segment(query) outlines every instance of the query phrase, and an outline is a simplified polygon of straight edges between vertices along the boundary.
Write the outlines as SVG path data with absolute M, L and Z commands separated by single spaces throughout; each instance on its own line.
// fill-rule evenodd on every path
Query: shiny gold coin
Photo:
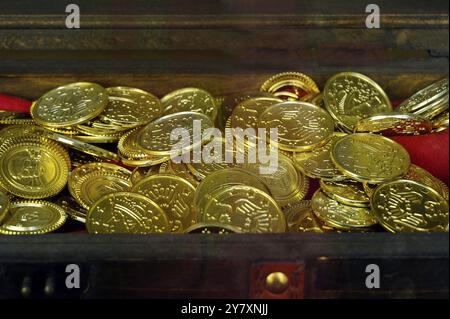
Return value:
M 217 115 L 217 108 L 214 97 L 207 91 L 197 88 L 184 88 L 172 92 L 163 97 L 161 100 L 163 107 L 163 115 L 167 115 L 180 112 L 196 112 L 201 113 L 207 116 L 214 122 Z
M 47 233 L 55 231 L 65 223 L 67 216 L 63 209 L 57 205 L 46 201 L 19 201 L 11 204 L 9 211 L 4 219 L 0 224 L 0 234 L 13 235 L 31 235 Z
M 67 151 L 56 143 L 46 139 L 29 137 L 10 138 L 0 146 L 0 184 L 11 193 L 17 196 L 30 199 L 37 199 L 49 197 L 57 194 L 63 189 L 66 184 L 71 164 Z
M 275 104 L 282 102 L 282 100 L 277 98 L 269 97 L 258 97 L 254 98 L 248 99 L 238 104 L 234 109 L 229 119 L 229 128 L 239 128 L 244 130 L 248 128 L 257 128 L 258 120 L 259 116 L 269 107 Z
M 82 123 L 94 118 L 100 114 L 105 108 L 108 102 L 108 95 L 103 87 L 95 83 L 79 82 L 62 86 L 52 90 L 41 97 L 32 105 L 30 112 L 34 120 L 41 125 L 55 127 L 67 127 Z
M 186 180 L 178 176 L 167 174 L 157 174 L 145 178 L 132 187 L 132 192 L 144 195 L 152 200 L 161 207 L 168 217 L 172 232 L 176 233 L 181 232 L 197 222 L 195 213 L 193 207 L 193 203 L 195 192 L 195 188 Z
M 379 135 L 367 133 L 358 133 L 346 136 L 336 141 L 331 151 L 331 157 L 335 165 L 346 175 L 360 182 L 378 183 L 402 176 L 408 171 L 410 164 L 410 158 L 408 153 L 401 145 L 390 139 Z
M 186 228 L 185 233 L 198 234 L 218 234 L 223 235 L 221 234 L 239 233 L 239 231 L 235 228 L 229 225 L 227 225 L 219 223 L 212 222 L 210 223 L 197 223 L 191 226 L 187 229 Z
M 302 199 L 306 194 L 308 190 L 309 182 L 308 178 L 299 172 L 293 162 L 288 156 L 278 153 L 276 158 L 273 162 L 263 163 L 250 163 L 240 164 L 239 167 L 248 170 L 259 177 L 268 187 L 273 197 L 280 206 L 282 207 L 290 202 L 294 196 L 298 200 Z
M 413 112 L 413 114 L 418 115 L 430 120 L 435 117 L 444 112 L 449 110 L 449 95 L 447 94 L 442 98 L 421 108 L 420 109 Z
M 342 181 L 348 178 L 336 167 L 331 158 L 330 152 L 332 147 L 337 140 L 347 135 L 346 133 L 335 132 L 326 144 L 309 152 L 298 152 L 294 153 L 293 159 L 302 173 L 309 177 L 334 181 Z
M 81 142 L 87 144 L 91 143 L 98 144 L 105 144 L 116 143 L 119 141 L 120 137 L 119 135 L 105 136 L 107 135 L 101 136 L 102 135 L 95 136 L 89 135 L 85 135 L 77 134 L 79 135 L 75 135 L 71 136 L 72 140 L 76 140 L 77 142 Z
M 377 221 L 368 208 L 351 206 L 345 205 L 327 196 L 321 190 L 317 190 L 313 196 L 311 202 L 313 211 L 318 218 L 326 224 L 335 228 L 347 230 L 351 228 L 366 228 L 375 225 Z
M 63 209 L 67 215 L 73 219 L 82 223 L 85 223 L 88 212 L 88 211 L 81 207 L 75 200 L 75 199 L 70 196 L 63 196 L 59 198 L 58 198 L 55 203 Z
M 381 87 L 375 82 L 366 76 L 358 73 L 350 72 L 343 72 L 335 75 L 327 80 L 323 93 L 323 98 L 327 109 L 333 118 L 343 126 L 347 130 L 353 133 L 354 127 L 359 120 L 377 114 L 392 111 L 392 106 L 388 97 Z
M 261 87 L 261 91 L 270 93 L 277 97 L 281 98 L 285 100 L 302 100 L 306 99 L 320 92 L 316 84 L 311 78 L 304 74 L 297 72 L 283 72 L 285 73 L 280 73 L 273 76 L 263 83 Z
M 286 222 L 283 214 L 277 203 L 266 193 L 254 187 L 241 185 L 236 185 L 220 189 L 209 201 L 206 206 L 204 213 L 201 217 L 203 222 L 218 222 L 233 226 L 242 232 L 252 233 L 283 232 L 286 230 Z
M 449 126 L 449 111 L 445 111 L 440 114 L 432 119 L 433 127 L 434 129 L 441 128 L 448 128 Z
M 36 125 L 9 125 L 0 130 L 0 145 L 7 140 L 11 138 L 15 138 L 25 136 L 31 136 L 42 135 L 44 131 L 44 129 L 43 128 Z
M 449 199 L 448 189 L 446 185 L 441 181 L 435 177 L 430 173 L 424 169 L 416 165 L 411 164 L 407 173 L 403 176 L 403 180 L 404 179 L 415 181 L 430 187 L 437 191 L 444 199 L 448 201 Z
M 278 128 L 278 136 L 277 141 L 271 141 L 274 145 L 278 145 L 280 149 L 288 151 L 307 151 L 324 144 L 333 133 L 334 129 L 334 123 L 332 119 L 326 111 L 312 104 L 304 102 L 284 102 L 272 106 L 265 110 L 261 115 L 258 121 L 258 128 L 265 128 L 268 133 L 271 128 Z
M 436 82 L 435 82 L 421 90 L 412 95 L 412 96 L 401 103 L 398 108 L 401 112 L 408 113 L 412 113 L 421 109 L 429 105 L 438 101 L 447 95 L 448 96 L 449 89 L 449 85 L 448 78 L 445 78 Z
M 160 165 L 153 165 L 155 166 L 147 167 L 136 167 L 133 171 L 131 177 L 132 186 L 133 185 L 135 185 L 140 181 L 146 177 L 160 173 Z
M 362 119 L 357 122 L 354 129 L 355 132 L 368 132 L 380 134 L 385 136 L 408 135 L 417 135 L 430 133 L 432 129 L 432 123 L 428 120 L 417 115 L 411 114 L 406 114 L 394 112 L 389 113 L 379 114 Z
M 203 143 L 202 136 L 202 132 L 206 129 L 213 127 L 213 123 L 209 117 L 203 114 L 194 112 L 180 112 L 164 116 L 152 122 L 142 129 L 139 134 L 137 140 L 137 144 L 146 152 L 152 155 L 176 155 L 190 150 Z M 181 139 L 173 139 L 172 133 L 174 129 L 178 129 L 184 133 Z
M 449 223 L 449 209 L 448 202 L 444 200 L 442 196 L 432 188 L 411 180 L 397 180 L 385 183 L 376 188 L 371 199 L 372 211 L 382 226 L 390 232 L 423 232 L 444 231 Z
M 127 87 L 110 87 L 106 89 L 109 98 L 109 101 L 105 109 L 101 115 L 106 121 L 112 122 L 120 125 L 135 126 L 143 125 L 149 123 L 160 115 L 162 111 L 162 106 L 160 100 L 155 96 L 145 91 L 139 89 Z
M 5 217 L 10 207 L 10 201 L 8 196 L 4 192 L 0 191 L 0 224 Z
M 177 163 L 171 160 L 161 164 L 159 172 L 163 174 L 165 173 L 169 174 L 173 174 L 178 176 L 186 180 L 190 183 L 195 187 L 197 187 L 199 183 L 199 182 L 195 177 L 190 171 L 185 163 L 179 162 L 181 163 Z
M 270 195 L 272 195 L 267 185 L 262 180 L 260 177 L 246 170 L 235 168 L 226 168 L 228 169 L 219 170 L 208 175 L 197 187 L 194 198 L 194 205 L 197 212 L 198 216 L 202 215 L 207 204 L 212 198 L 213 192 L 223 187 L 228 187 L 238 185 L 245 185 L 254 187 Z
M 7 118 L 3 119 L 0 119 L 0 124 L 9 125 L 37 125 L 37 124 L 33 119 L 27 118 Z
M 154 202 L 143 195 L 125 192 L 120 192 L 107 195 L 98 200 L 90 209 L 88 215 L 86 222 L 86 226 L 89 233 L 98 234 L 126 233 L 133 234 L 165 233 L 170 231 L 169 222 L 163 210 Z
M 286 206 L 282 209 L 286 219 L 288 227 L 288 232 L 309 232 L 322 233 L 327 231 L 316 218 L 312 210 L 311 204 L 311 200 L 301 200 L 290 205 Z
M 343 204 L 351 206 L 362 207 L 370 207 L 370 199 L 364 190 L 362 183 L 350 181 L 333 182 L 329 181 L 320 180 L 321 189 L 325 194 Z

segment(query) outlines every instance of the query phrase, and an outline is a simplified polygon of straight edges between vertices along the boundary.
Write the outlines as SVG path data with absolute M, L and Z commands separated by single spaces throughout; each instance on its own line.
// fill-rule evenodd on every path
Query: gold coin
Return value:
M 247 99 L 237 105 L 234 109 L 229 119 L 229 128 L 240 128 L 244 130 L 248 128 L 257 128 L 258 120 L 259 116 L 269 107 L 275 104 L 282 102 L 282 100 L 277 98 L 269 97 L 257 97 L 255 98 Z
M 411 164 L 407 173 L 403 178 L 404 179 L 415 181 L 430 187 L 437 191 L 444 199 L 448 201 L 449 199 L 448 189 L 446 185 L 441 181 L 435 177 L 430 173 L 424 169 L 416 165 Z
M 252 233 L 283 232 L 286 230 L 286 222 L 283 214 L 277 203 L 266 193 L 254 187 L 242 185 L 236 185 L 220 189 L 206 204 L 204 213 L 201 217 L 203 222 L 218 222 L 233 226 L 242 232 Z
M 34 125 L 38 124 L 32 119 L 28 118 L 6 118 L 4 119 L 0 119 L 0 124 L 9 125 Z
M 239 231 L 235 228 L 229 225 L 227 225 L 219 223 L 212 222 L 210 223 L 197 223 L 191 226 L 187 229 L 186 228 L 185 233 L 198 234 L 220 234 L 239 233 Z
M 77 222 L 85 223 L 88 212 L 88 211 L 81 207 L 75 200 L 75 199 L 70 196 L 63 196 L 58 198 L 55 202 L 55 203 L 63 209 L 68 216 L 74 220 L 79 221 Z
M 413 114 L 422 116 L 423 117 L 427 119 L 431 119 L 448 110 L 449 108 L 449 96 L 447 93 L 447 95 L 440 99 L 423 107 L 418 110 L 414 111 Z
M 160 165 L 153 165 L 155 166 L 147 167 L 136 167 L 133 171 L 131 177 L 131 182 L 133 186 L 143 179 L 148 176 L 154 175 L 160 173 Z
M 313 211 L 318 218 L 326 224 L 335 228 L 347 230 L 350 228 L 366 228 L 375 225 L 377 221 L 368 208 L 351 206 L 340 203 L 324 194 L 320 189 L 314 193 L 311 202 Z
M 84 153 L 104 159 L 111 160 L 117 160 L 119 159 L 118 155 L 102 148 L 84 142 L 70 137 L 55 133 L 49 132 L 44 135 L 48 138 L 65 145 L 69 147 Z
M 195 177 L 190 171 L 185 163 L 179 162 L 181 163 L 177 163 L 171 160 L 161 164 L 159 172 L 164 174 L 164 173 L 177 175 L 178 176 L 186 180 L 190 183 L 195 187 L 197 187 L 199 183 L 199 182 Z
M 33 118 L 37 123 L 44 126 L 59 127 L 67 127 L 82 123 L 94 118 L 100 114 L 105 108 L 108 102 L 108 95 L 103 87 L 95 83 L 79 82 L 62 86 L 52 90 L 40 97 L 32 106 L 30 111 Z
M 448 128 L 449 126 L 449 111 L 445 111 L 440 114 L 432 119 L 433 127 L 434 129 L 441 128 Z
M 372 210 L 381 225 L 390 232 L 420 232 L 445 231 L 449 221 L 449 209 L 448 202 L 437 192 L 432 188 L 411 180 L 397 180 L 382 184 L 375 190 L 371 199 Z
M 213 123 L 209 117 L 203 114 L 194 112 L 180 112 L 164 116 L 152 122 L 142 129 L 138 135 L 137 144 L 146 152 L 153 155 L 177 155 L 183 152 L 191 150 L 202 143 L 202 132 L 206 129 L 213 127 Z M 173 131 L 176 129 L 182 130 L 185 134 L 181 139 L 173 139 Z
M 272 194 L 266 184 L 256 175 L 246 170 L 235 168 L 226 168 L 228 169 L 219 170 L 208 175 L 198 186 L 196 190 L 193 202 L 199 216 L 203 214 L 204 210 L 208 201 L 212 199 L 213 192 L 223 187 L 228 187 L 236 185 L 245 185 L 254 187 L 270 195 Z
M 265 128 L 268 133 L 271 128 L 278 128 L 278 141 L 271 141 L 274 145 L 278 145 L 280 149 L 288 151 L 307 151 L 324 144 L 333 133 L 334 129 L 334 123 L 332 119 L 326 111 L 312 104 L 304 102 L 283 102 L 272 106 L 265 110 L 261 115 L 258 121 L 258 128 Z
M 307 99 L 315 94 L 319 93 L 319 89 L 316 84 L 311 78 L 304 74 L 297 72 L 283 72 L 285 73 L 280 73 L 273 76 L 263 83 L 261 87 L 261 91 L 270 93 L 277 97 L 281 98 L 285 100 L 302 100 Z
M 325 194 L 341 203 L 349 206 L 364 207 L 370 207 L 370 200 L 365 191 L 362 184 L 357 182 L 350 181 L 346 181 L 334 182 L 330 181 L 320 180 L 321 189 Z
M 52 196 L 57 194 L 63 189 L 66 184 L 71 164 L 69 156 L 66 150 L 57 144 L 49 140 L 37 137 L 19 137 L 10 139 L 0 146 L 0 184 L 11 193 L 17 196 L 30 199 L 38 199 Z
M 10 125 L 0 130 L 0 144 L 2 144 L 6 141 L 11 138 L 15 138 L 25 136 L 42 135 L 44 131 L 43 128 L 35 125 Z
M 171 227 L 171 231 L 175 233 L 182 232 L 187 228 L 196 222 L 196 216 L 193 207 L 193 203 L 195 192 L 195 188 L 186 180 L 178 176 L 167 174 L 157 174 L 145 178 L 132 187 L 132 192 L 142 194 L 149 198 L 161 207 L 167 215 Z
M 217 108 L 214 97 L 207 91 L 197 88 L 184 88 L 172 92 L 163 97 L 161 100 L 163 107 L 163 115 L 167 115 L 180 112 L 196 112 L 201 113 L 207 116 L 214 122 L 217 115 Z
M 379 135 L 367 133 L 356 133 L 344 137 L 338 140 L 334 145 L 331 152 L 331 157 L 336 166 L 346 175 L 360 182 L 378 183 L 402 176 L 408 171 L 410 164 L 410 158 L 408 153 L 401 145 L 390 139 Z
M 162 111 L 162 106 L 160 100 L 155 96 L 145 91 L 136 88 L 124 87 L 110 87 L 106 89 L 106 91 L 109 97 L 109 101 L 105 109 L 101 115 L 107 121 L 115 123 L 120 125 L 135 126 L 143 125 L 150 122 L 159 116 Z
M 169 232 L 170 228 L 168 220 L 163 210 L 154 202 L 143 195 L 125 192 L 119 192 L 104 196 L 95 203 L 89 211 L 86 222 L 86 226 L 89 233 L 98 234 L 124 233 L 135 234 L 164 233 Z
M 335 75 L 327 80 L 323 93 L 323 98 L 327 109 L 333 118 L 343 126 L 347 131 L 352 132 L 357 122 L 361 119 L 380 113 L 392 111 L 392 106 L 388 97 L 381 87 L 375 82 L 366 76 L 358 73 L 350 72 L 344 72 Z
M 63 209 L 57 205 L 46 201 L 19 201 L 11 204 L 8 214 L 0 224 L 0 234 L 13 235 L 31 235 L 47 233 L 54 231 L 59 228 L 65 223 L 67 216 Z
M 425 107 L 431 103 L 434 103 L 447 95 L 448 97 L 449 85 L 448 78 L 445 78 L 435 82 L 414 94 L 399 105 L 398 108 L 401 112 L 407 113 L 411 113 Z
M 10 201 L 9 198 L 4 192 L 0 191 L 0 224 L 6 215 L 9 210 L 10 205 Z
M 106 163 L 90 163 L 75 168 L 70 174 L 68 182 L 68 188 L 70 193 L 83 208 L 89 209 L 90 205 L 95 199 L 105 194 L 120 190 L 128 185 L 128 189 L 132 186 L 130 180 L 131 176 L 131 172 L 123 167 L 114 164 Z M 91 194 L 83 194 L 81 189 L 86 189 L 86 187 Z M 98 189 L 93 190 L 89 190 L 90 186 L 96 188 L 97 184 L 101 184 Z M 113 183 L 117 180 L 118 184 Z M 83 186 L 84 182 L 87 185 Z
M 354 131 L 357 132 L 368 132 L 380 134 L 385 136 L 406 135 L 417 135 L 430 133 L 432 129 L 432 123 L 428 120 L 417 115 L 411 114 L 406 114 L 394 112 L 389 113 L 379 114 L 359 120 L 356 124 Z
M 73 135 L 75 136 L 71 136 L 73 141 L 74 140 L 86 144 L 90 143 L 103 144 L 117 143 L 120 138 L 120 135 L 104 136 L 99 136 L 101 135 L 96 136 L 88 135 Z M 96 146 L 92 145 L 90 146 L 94 147 Z M 117 156 L 116 153 L 115 156 Z
M 302 199 L 307 194 L 309 183 L 309 179 L 298 171 L 291 158 L 280 153 L 279 152 L 277 163 L 250 163 L 240 164 L 239 167 L 248 170 L 259 177 L 268 187 L 272 196 L 281 207 L 289 203 L 294 197 L 298 200 Z M 270 170 L 272 164 L 274 167 Z
M 282 209 L 285 216 L 288 227 L 288 232 L 309 232 L 322 233 L 326 231 L 321 225 L 317 219 L 312 211 L 311 202 L 310 200 L 301 200 L 290 205 L 286 206 Z
M 302 173 L 311 178 L 317 178 L 334 181 L 342 181 L 348 178 L 336 167 L 331 158 L 330 152 L 333 145 L 337 140 L 347 135 L 346 133 L 335 132 L 330 140 L 324 145 L 315 149 L 310 152 L 298 152 L 294 153 L 293 159 Z
M 140 129 L 135 129 L 124 134 L 118 143 L 119 156 L 124 164 L 131 166 L 151 166 L 163 163 L 170 159 L 170 155 L 151 155 L 144 152 L 142 148 L 138 145 L 137 140 L 138 134 L 140 133 Z

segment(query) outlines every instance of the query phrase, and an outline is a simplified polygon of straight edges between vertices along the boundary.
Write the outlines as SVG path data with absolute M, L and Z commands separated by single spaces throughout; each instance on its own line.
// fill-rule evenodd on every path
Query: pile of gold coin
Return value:
M 448 79 L 443 79 L 419 91 L 406 100 L 394 111 L 389 98 L 382 88 L 367 76 L 351 72 L 339 73 L 329 78 L 322 92 L 309 76 L 296 72 L 275 74 L 263 83 L 259 91 L 244 92 L 222 97 L 215 96 L 203 89 L 190 87 L 178 89 L 160 98 L 141 89 L 121 86 L 105 88 L 96 83 L 80 82 L 61 86 L 45 94 L 33 103 L 29 114 L 0 111 L 0 196 L 0 234 L 39 234 L 65 230 L 64 223 L 78 224 L 92 234 L 121 233 L 143 234 L 156 233 L 200 233 L 204 234 L 310 232 L 416 232 L 449 231 L 448 186 L 427 171 L 411 163 L 408 152 L 388 136 L 426 134 L 440 131 L 448 127 Z M 315 191 L 311 188 L 314 179 L 320 187 Z M 263 145 L 266 157 L 257 156 Z M 238 135 L 247 130 L 256 134 Z

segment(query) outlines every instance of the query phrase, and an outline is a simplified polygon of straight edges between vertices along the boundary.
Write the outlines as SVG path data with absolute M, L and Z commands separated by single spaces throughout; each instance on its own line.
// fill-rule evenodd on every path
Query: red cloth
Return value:
M 0 110 L 17 112 L 28 113 L 30 109 L 32 102 L 29 101 L 24 99 L 7 95 L 0 93 Z

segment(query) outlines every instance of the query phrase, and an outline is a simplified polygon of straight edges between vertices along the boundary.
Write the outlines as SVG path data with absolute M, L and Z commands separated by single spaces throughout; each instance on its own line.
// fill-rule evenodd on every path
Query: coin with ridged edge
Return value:
M 0 193 L 0 224 L 5 217 L 8 211 L 9 211 L 10 203 L 9 197 L 4 193 L 1 190 Z
M 273 198 L 266 193 L 254 187 L 242 185 L 233 185 L 235 186 L 226 187 L 219 189 L 206 204 L 205 210 L 201 218 L 203 222 L 218 222 L 233 226 L 242 232 L 252 233 L 285 232 L 286 228 L 286 223 L 285 218 L 280 208 Z
M 349 206 L 341 203 L 327 196 L 321 190 L 317 190 L 314 194 L 311 200 L 313 212 L 321 221 L 330 226 L 340 229 L 346 230 L 354 228 L 367 228 L 377 224 L 377 220 L 372 214 L 369 208 Z
M 4 219 L 0 224 L 0 234 L 13 235 L 31 235 L 47 233 L 55 231 L 63 225 L 67 219 L 67 215 L 61 207 L 55 204 L 45 201 L 32 200 L 34 201 L 18 201 L 11 204 L 9 211 Z
M 391 232 L 430 232 L 437 231 L 444 232 L 449 224 L 449 209 L 448 202 L 435 190 L 425 185 L 414 181 L 401 179 L 382 184 L 376 188 L 371 198 L 371 205 L 373 213 L 384 228 Z
M 360 207 L 370 207 L 370 200 L 368 196 L 364 190 L 362 183 L 351 181 L 351 180 L 336 182 L 320 180 L 320 185 L 323 192 L 330 197 L 346 205 Z
M 379 183 L 402 176 L 408 171 L 410 164 L 410 156 L 403 146 L 392 140 L 376 134 L 366 133 L 358 133 L 345 136 L 334 143 L 331 152 L 331 158 L 338 169 L 343 173 L 351 178 L 361 182 L 375 183 Z
M 30 110 L 33 120 L 43 126 L 60 127 L 67 127 L 86 122 L 102 113 L 108 102 L 108 96 L 104 88 L 98 84 L 85 82 L 79 82 L 62 86 L 54 89 L 48 92 L 38 99 L 32 106 Z
M 175 233 L 183 232 L 184 230 L 197 222 L 195 212 L 193 207 L 193 203 L 195 192 L 195 188 L 186 180 L 178 176 L 167 174 L 156 174 L 143 179 L 133 186 L 132 192 L 144 195 L 152 200 L 161 207 L 168 217 L 172 232 Z
M 96 234 L 128 233 L 133 234 L 166 233 L 170 231 L 170 227 L 169 222 L 162 208 L 144 195 L 126 192 L 119 192 L 104 196 L 93 205 L 89 211 L 86 222 L 86 226 L 89 233 Z
M 297 72 L 282 72 L 284 73 L 279 73 L 271 77 L 263 83 L 260 90 L 264 92 L 270 93 L 277 97 L 281 98 L 285 100 L 301 100 L 308 99 L 312 96 L 319 93 L 320 91 L 315 82 L 308 76 L 304 74 Z
M 38 137 L 20 137 L 9 139 L 0 146 L 0 184 L 11 193 L 17 196 L 29 199 L 39 199 L 53 196 L 59 193 L 66 185 L 71 164 L 69 156 L 66 150 L 56 143 L 46 139 Z

